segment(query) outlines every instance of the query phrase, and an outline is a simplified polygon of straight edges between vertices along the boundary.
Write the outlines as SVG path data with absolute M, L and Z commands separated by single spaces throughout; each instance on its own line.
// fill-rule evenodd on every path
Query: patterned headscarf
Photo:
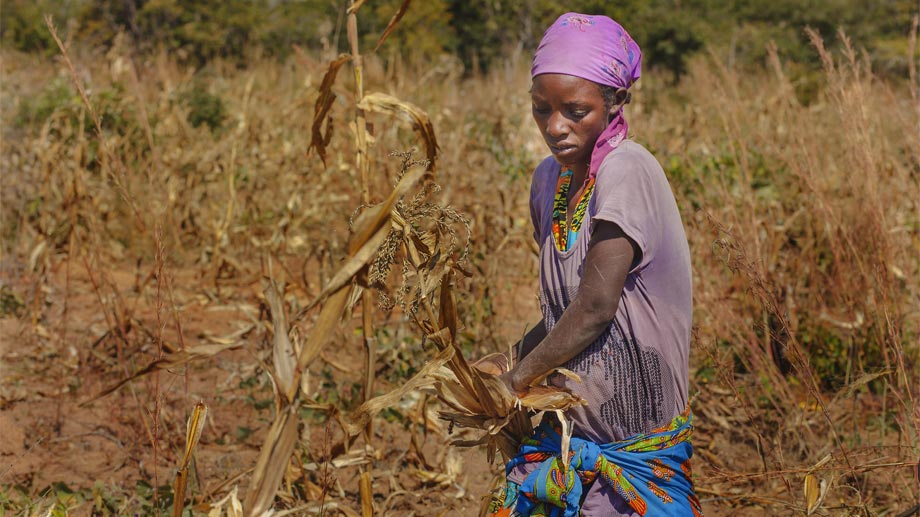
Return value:
M 640 78 L 642 57 L 640 48 L 621 25 L 606 16 L 566 13 L 558 18 L 546 31 L 534 57 L 531 74 L 533 78 L 540 74 L 555 73 L 576 76 L 602 85 L 628 89 Z M 592 153 L 588 177 L 593 179 L 604 158 L 627 137 L 628 127 L 621 108 L 599 138 Z

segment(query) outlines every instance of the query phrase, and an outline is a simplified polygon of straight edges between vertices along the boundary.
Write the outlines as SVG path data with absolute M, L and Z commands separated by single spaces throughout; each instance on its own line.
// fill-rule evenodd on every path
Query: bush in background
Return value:
M 468 71 L 485 70 L 513 52 L 535 48 L 545 27 L 561 13 L 572 11 L 607 14 L 621 22 L 644 48 L 646 67 L 666 69 L 676 81 L 686 72 L 687 58 L 708 46 L 736 65 L 755 69 L 765 64 L 767 43 L 774 41 L 780 52 L 814 73 L 820 70 L 820 62 L 810 48 L 804 27 L 811 27 L 826 38 L 843 29 L 868 50 L 881 70 L 903 75 L 908 31 L 917 4 L 911 0 L 872 1 L 864 0 L 811 1 L 804 3 L 793 0 L 685 0 L 626 0 L 613 4 L 600 0 L 536 0 L 528 2 L 509 0 L 436 0 L 413 3 L 388 47 L 394 53 L 429 60 L 443 53 L 455 53 L 462 59 Z M 78 37 L 109 48 L 120 31 L 130 35 L 139 51 L 150 51 L 163 48 L 198 66 L 218 57 L 243 63 L 257 51 L 284 59 L 291 51 L 291 45 L 334 52 L 348 51 L 344 36 L 345 1 L 315 0 L 130 0 L 115 2 L 100 0 L 73 0 L 65 2 L 11 0 L 4 5 L 2 30 L 4 43 L 23 51 L 44 51 L 53 47 L 42 20 L 43 13 L 78 23 Z M 379 0 L 362 11 L 360 32 L 365 35 L 365 48 L 373 44 L 403 0 Z

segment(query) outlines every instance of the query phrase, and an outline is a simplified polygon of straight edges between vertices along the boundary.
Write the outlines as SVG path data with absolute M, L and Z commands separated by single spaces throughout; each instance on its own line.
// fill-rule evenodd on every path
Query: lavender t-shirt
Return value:
M 586 400 L 589 404 L 569 411 L 566 415 L 575 422 L 575 434 L 599 444 L 619 440 L 665 425 L 685 408 L 687 401 L 688 355 L 692 312 L 690 255 L 686 237 L 674 197 L 661 166 L 645 148 L 631 140 L 626 140 L 604 160 L 599 170 L 582 228 L 573 247 L 562 253 L 554 245 L 552 231 L 552 209 L 560 166 L 551 158 L 544 160 L 534 172 L 530 202 L 536 240 L 540 247 L 540 301 L 547 330 L 551 330 L 574 298 L 581 280 L 591 232 L 596 221 L 603 220 L 617 224 L 639 247 L 641 255 L 628 274 L 615 318 L 598 339 L 564 366 L 578 374 L 582 383 L 555 374 L 549 381 L 566 386 Z
M 545 159 L 534 171 L 530 202 L 535 238 L 540 248 L 540 301 L 546 327 L 549 332 L 576 296 L 594 223 L 601 220 L 617 224 L 639 247 L 641 255 L 628 274 L 614 320 L 600 336 L 582 352 L 563 366 L 581 376 L 581 384 L 559 374 L 551 376 L 550 383 L 567 387 L 586 400 L 588 404 L 569 410 L 565 416 L 574 423 L 574 434 L 599 444 L 622 440 L 667 424 L 687 407 L 688 357 L 692 314 L 690 257 L 688 244 L 674 197 L 661 166 L 645 148 L 631 140 L 626 140 L 607 156 L 600 167 L 582 227 L 573 246 L 565 252 L 557 251 L 552 234 L 552 209 L 560 167 L 552 157 Z M 583 506 L 583 515 L 632 515 L 632 510 L 603 483 L 594 483 Z M 531 469 L 525 467 L 511 477 L 520 477 Z

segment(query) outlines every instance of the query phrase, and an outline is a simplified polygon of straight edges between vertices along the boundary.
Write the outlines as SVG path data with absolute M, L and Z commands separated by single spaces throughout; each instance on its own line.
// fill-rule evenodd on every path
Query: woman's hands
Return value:
M 472 364 L 473 367 L 480 371 L 498 376 L 510 391 L 510 392 L 520 396 L 527 392 L 527 385 L 514 380 L 514 375 L 510 372 L 511 366 L 525 357 L 544 340 L 547 334 L 544 322 L 542 319 L 528 331 L 514 348 L 513 356 L 510 360 L 507 354 L 499 353 L 488 354 Z
M 472 364 L 472 367 L 482 372 L 497 376 L 506 386 L 510 392 L 518 396 L 521 396 L 527 392 L 527 387 L 515 387 L 513 372 L 510 368 L 511 362 L 506 354 L 498 353 L 493 353 L 485 356 Z
M 512 393 L 519 397 L 521 397 L 525 395 L 530 388 L 526 385 L 522 387 L 520 386 L 516 386 L 514 375 L 515 371 L 511 370 L 500 375 L 499 378 L 505 385 L 509 390 Z

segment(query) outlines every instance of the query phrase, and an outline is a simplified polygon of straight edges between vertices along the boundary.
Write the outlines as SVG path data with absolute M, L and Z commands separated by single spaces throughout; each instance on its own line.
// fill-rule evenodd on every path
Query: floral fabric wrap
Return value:
M 575 437 L 571 439 L 568 470 L 560 459 L 561 437 L 557 429 L 545 422 L 537 429 L 533 438 L 524 441 L 518 454 L 506 465 L 506 472 L 523 463 L 539 463 L 538 467 L 529 474 L 520 485 L 510 481 L 503 489 L 501 498 L 493 500 L 489 514 L 497 517 L 516 516 L 575 517 L 580 515 L 583 488 L 593 482 L 605 482 L 640 516 L 682 515 L 701 517 L 702 513 L 698 499 L 694 494 L 690 461 L 693 450 L 690 440 L 692 433 L 692 415 L 688 409 L 667 426 L 627 440 L 600 445 Z

